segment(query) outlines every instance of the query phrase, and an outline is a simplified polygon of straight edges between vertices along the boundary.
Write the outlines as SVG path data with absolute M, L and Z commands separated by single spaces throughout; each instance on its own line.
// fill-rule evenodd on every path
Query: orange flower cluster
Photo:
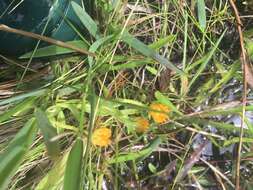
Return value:
M 169 120 L 169 118 L 168 114 L 170 111 L 169 107 L 163 104 L 159 103 L 153 103 L 150 105 L 150 109 L 149 114 L 155 122 L 160 124 L 165 122 Z M 91 142 L 92 140 L 92 144 L 98 146 L 103 147 L 108 146 L 111 142 L 111 137 L 112 133 L 110 129 L 105 127 L 102 127 L 97 129 L 93 132 Z M 137 117 L 135 121 L 136 123 L 136 132 L 141 133 L 148 131 L 150 125 L 148 120 L 142 117 Z
M 149 111 L 149 114 L 153 119 L 156 123 L 160 123 L 160 124 L 165 122 L 169 120 L 169 118 L 168 114 L 170 111 L 169 107 L 163 104 L 159 103 L 152 103 L 150 106 L 151 111 Z
M 169 120 L 169 118 L 168 114 L 170 111 L 169 107 L 163 104 L 159 103 L 153 103 L 150 105 L 150 109 L 149 114 L 155 122 L 160 124 L 165 122 Z M 149 128 L 149 121 L 146 119 L 142 117 L 137 117 L 136 120 L 136 130 L 138 133 L 142 133 L 146 132 Z
M 111 142 L 111 136 L 112 134 L 110 129 L 105 127 L 102 127 L 97 129 L 93 132 L 92 137 L 92 139 L 91 140 L 93 145 L 99 146 L 102 147 L 108 146 Z
M 142 117 L 137 117 L 136 120 L 136 131 L 139 133 L 143 133 L 147 131 L 149 127 L 149 121 L 146 119 Z

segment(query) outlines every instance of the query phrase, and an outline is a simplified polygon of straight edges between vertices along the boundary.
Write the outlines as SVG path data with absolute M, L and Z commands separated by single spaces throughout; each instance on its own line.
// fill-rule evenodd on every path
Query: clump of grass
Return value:
M 12 122 L 18 122 L 17 133 L 12 142 L 0 141 L 3 150 L 0 157 L 3 164 L 0 168 L 4 175 L 0 187 L 15 189 L 117 189 L 157 189 L 224 188 L 234 188 L 234 169 L 236 156 L 231 153 L 222 155 L 218 152 L 231 144 L 237 145 L 238 141 L 238 129 L 230 118 L 234 116 L 241 117 L 241 109 L 240 101 L 242 79 L 239 58 L 230 54 L 239 54 L 238 49 L 232 50 L 222 43 L 235 44 L 231 39 L 236 40 L 236 33 L 231 34 L 226 28 L 229 24 L 233 28 L 233 16 L 227 1 L 194 1 L 190 2 L 174 1 L 134 1 L 126 3 L 116 1 L 112 3 L 98 0 L 95 5 L 99 12 L 91 18 L 80 5 L 72 2 L 71 5 L 86 30 L 78 32 L 82 34 L 87 30 L 91 36 L 90 45 L 78 40 L 70 43 L 96 53 L 96 57 L 72 55 L 73 51 L 59 50 L 58 55 L 68 53 L 67 57 L 58 57 L 54 61 L 50 58 L 50 63 L 43 66 L 46 71 L 41 78 L 42 83 L 27 81 L 34 88 L 25 88 L 15 75 L 15 79 L 19 85 L 16 95 L 0 101 L 3 110 L 0 119 L 2 125 L 13 127 Z M 253 133 L 250 121 L 245 121 L 247 128 L 243 141 L 242 166 L 247 169 L 242 169 L 241 183 L 243 188 L 250 188 L 252 168 L 251 151 Z M 53 56 L 54 46 L 37 50 L 35 57 Z M 213 153 L 206 159 L 203 155 L 208 145 L 213 147 Z M 41 68 L 32 68 L 27 71 L 27 75 L 34 72 L 42 72 Z M 2 72 L 13 75 L 11 68 L 6 67 Z M 23 68 L 18 64 L 18 74 L 22 76 Z M 249 104 L 245 110 L 253 111 Z M 6 63 L 13 64 L 10 60 L 5 59 Z M 9 90 L 16 89 L 14 84 Z M 32 54 L 25 54 L 26 59 Z M 106 125 L 109 128 L 99 128 Z M 251 40 L 248 45 L 252 46 Z

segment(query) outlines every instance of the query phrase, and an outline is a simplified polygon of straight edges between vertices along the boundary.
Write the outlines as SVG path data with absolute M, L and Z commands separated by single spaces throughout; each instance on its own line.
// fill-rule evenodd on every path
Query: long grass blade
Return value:
M 82 159 L 83 153 L 83 142 L 82 140 L 78 138 L 76 141 L 69 154 L 65 171 L 64 178 L 64 185 L 63 190 L 79 190 L 80 188 L 81 179 L 82 163 L 83 157 Z
M 56 130 L 51 124 L 47 117 L 46 113 L 40 109 L 38 107 L 35 112 L 35 116 L 37 121 L 37 125 L 41 131 L 47 149 L 48 155 L 52 157 L 54 159 L 58 157 L 60 153 L 60 145 L 59 140 L 52 140 L 57 134 Z
M 7 187 L 12 177 L 18 169 L 24 157 L 32 143 L 35 137 L 37 130 L 35 126 L 34 127 L 35 121 L 34 119 L 30 119 L 25 125 L 16 135 L 12 141 L 9 144 L 3 153 L 0 154 L 0 189 L 2 190 L 7 189 Z

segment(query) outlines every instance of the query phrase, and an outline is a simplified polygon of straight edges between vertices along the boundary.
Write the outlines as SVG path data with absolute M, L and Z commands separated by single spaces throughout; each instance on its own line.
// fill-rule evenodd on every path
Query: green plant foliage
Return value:
M 9 143 L 7 147 L 0 155 L 0 164 L 1 162 L 0 169 L 0 189 L 7 189 L 9 183 L 14 174 L 18 171 L 19 167 L 23 160 L 33 141 L 36 134 L 37 130 L 35 126 L 35 119 L 30 119 L 24 126 L 16 135 L 13 140 Z
M 206 28 L 206 12 L 205 8 L 206 10 L 205 1 L 203 0 L 197 0 L 198 10 L 198 18 L 200 26 L 200 27 L 202 30 L 203 32 Z
M 149 144 L 149 146 L 137 152 L 121 153 L 116 157 L 109 160 L 108 162 L 109 164 L 125 162 L 130 161 L 143 159 L 150 155 L 153 151 L 155 151 L 158 146 L 162 143 L 162 139 L 159 137 L 155 139 Z
M 64 190 L 75 189 L 80 189 L 81 185 L 80 186 L 81 182 L 82 169 L 81 171 L 82 166 L 83 156 L 83 142 L 82 140 L 78 138 L 72 148 L 69 154 L 66 166 L 64 177 L 64 184 L 63 188 Z
M 47 117 L 46 113 L 39 108 L 37 108 L 35 112 L 36 122 L 37 120 L 37 125 L 41 132 L 43 136 L 44 142 L 47 148 L 48 155 L 55 159 L 59 156 L 60 152 L 60 145 L 59 140 L 55 139 L 53 139 L 57 134 L 56 129 L 52 126 Z
M 53 56 L 72 53 L 76 51 L 74 51 L 70 49 L 65 48 L 54 45 L 53 45 L 38 49 L 33 56 L 33 58 L 39 58 Z M 66 43 L 79 48 L 87 49 L 87 44 L 80 40 L 78 40 L 74 41 L 66 42 Z M 33 53 L 34 52 L 28 52 L 20 57 L 20 59 L 26 59 L 31 57 Z

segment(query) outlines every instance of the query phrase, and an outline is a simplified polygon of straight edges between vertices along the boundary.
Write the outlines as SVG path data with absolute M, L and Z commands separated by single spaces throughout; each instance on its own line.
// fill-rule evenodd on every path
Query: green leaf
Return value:
M 157 173 L 157 170 L 155 166 L 151 163 L 149 163 L 148 166 L 149 170 L 154 174 Z
M 225 34 L 226 30 L 225 30 L 220 37 L 212 49 L 208 55 L 202 63 L 199 68 L 194 74 L 194 76 L 190 82 L 189 87 L 187 88 L 191 89 L 190 88 L 193 84 L 203 71 L 206 67 L 209 62 L 217 49 L 220 43 L 223 38 L 224 34 Z
M 206 27 L 206 16 L 205 5 L 205 1 L 203 0 L 197 0 L 198 15 L 198 19 L 200 26 L 201 30 L 204 31 Z
M 17 134 L 4 151 L 4 152 L 0 154 L 0 189 L 5 190 L 3 189 L 7 189 L 7 187 L 11 179 L 15 173 L 18 169 L 25 155 L 32 143 L 36 134 L 37 130 L 35 126 L 34 125 L 35 121 L 34 119 L 30 119 L 25 125 Z
M 161 38 L 157 41 L 147 46 L 150 48 L 156 50 L 164 46 L 173 42 L 175 38 L 175 35 L 170 35 L 168 36 L 167 36 L 163 38 Z
M 33 104 L 35 99 L 33 98 L 28 98 L 28 99 L 23 101 L 15 106 L 6 111 L 2 114 L 1 113 L 0 119 L 0 123 L 1 123 L 7 120 L 14 115 L 21 112 L 33 107 L 35 105 Z
M 157 53 L 157 52 L 150 48 L 146 45 L 137 39 L 135 38 L 126 31 L 125 31 L 122 36 L 121 39 L 130 46 L 144 55 L 151 58 L 155 60 L 162 65 L 178 73 L 179 74 L 185 74 L 179 69 L 172 63 L 167 59 Z
M 60 144 L 58 140 L 52 140 L 57 134 L 56 129 L 53 127 L 48 119 L 46 114 L 41 109 L 37 108 L 35 112 L 35 116 L 37 121 L 37 124 L 42 133 L 45 144 L 47 149 L 48 155 L 52 157 L 53 158 L 57 158 L 57 157 L 60 153 Z
M 113 35 L 109 35 L 111 36 L 107 36 L 103 38 L 101 38 L 99 39 L 90 46 L 89 51 L 95 53 L 98 48 L 103 44 L 106 42 L 108 43 L 109 41 L 113 39 Z M 89 65 L 92 66 L 93 59 L 94 58 L 90 56 L 88 57 Z
M 156 91 L 155 94 L 156 99 L 161 103 L 165 104 L 166 105 L 172 110 L 180 115 L 182 115 L 184 114 L 180 112 L 173 104 L 169 99 L 170 98 L 168 98 L 158 91 Z
M 27 98 L 30 97 L 35 97 L 45 95 L 43 94 L 47 91 L 45 89 L 41 89 L 41 90 L 32 91 L 32 92 L 19 95 L 0 101 L 0 106 L 12 103 L 19 101 L 23 101 L 22 100 Z
M 155 76 L 159 75 L 158 74 L 157 68 L 156 70 L 155 67 L 151 67 L 147 65 L 146 67 L 147 71 L 148 71 Z
M 80 20 L 81 22 L 86 28 L 93 37 L 95 37 L 95 39 L 99 39 L 100 37 L 100 36 L 97 25 L 94 21 L 82 7 L 75 2 L 73 1 L 71 1 L 71 5 L 75 13 Z
M 126 63 L 114 65 L 105 65 L 100 68 L 102 68 L 101 71 L 103 72 L 107 72 L 108 70 L 115 71 L 127 69 L 132 69 L 134 68 L 143 66 L 148 64 L 152 64 L 152 60 L 142 59 L 144 60 L 129 61 Z
M 44 47 L 37 50 L 33 57 L 36 58 L 37 58 L 52 56 L 60 55 L 70 53 L 76 52 L 75 51 L 68 48 L 65 48 L 54 45 L 49 45 L 51 46 Z M 67 44 L 80 48 L 87 49 L 87 45 L 84 41 L 80 40 L 78 40 L 74 41 L 66 42 Z M 33 51 L 25 54 L 18 58 L 22 59 L 26 59 L 31 57 L 33 53 Z
M 156 137 L 158 138 L 154 139 L 148 147 L 141 150 L 137 152 L 122 153 L 118 156 L 109 160 L 108 163 L 110 164 L 119 163 L 123 162 L 130 161 L 138 159 L 143 159 L 150 155 L 162 142 L 162 139 L 160 137 Z
M 72 148 L 68 157 L 67 163 L 65 171 L 64 180 L 64 185 L 63 190 L 78 190 L 80 189 L 82 165 L 83 147 L 83 142 L 82 140 L 78 138 Z
M 64 173 L 66 166 L 67 159 L 69 154 L 67 152 L 63 157 L 58 159 L 53 167 L 39 183 L 36 187 L 35 190 L 57 190 L 61 188 L 59 187 L 63 185 L 62 184 Z
M 240 69 L 241 65 L 239 61 L 237 61 L 230 67 L 232 68 L 228 71 L 226 73 L 219 81 L 209 92 L 209 94 L 212 94 L 218 91 L 222 86 L 223 85 L 224 85 L 228 82 L 234 77 L 236 72 Z

